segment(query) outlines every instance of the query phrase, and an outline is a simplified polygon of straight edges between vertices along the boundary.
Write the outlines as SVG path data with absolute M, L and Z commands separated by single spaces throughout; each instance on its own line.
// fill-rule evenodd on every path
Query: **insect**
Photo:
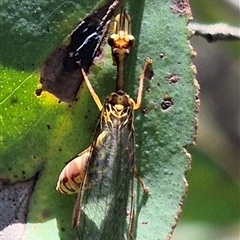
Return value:
M 136 103 L 124 90 L 124 64 L 134 40 L 134 38 L 131 34 L 131 25 L 129 16 L 123 11 L 116 18 L 115 22 L 114 33 L 110 36 L 109 43 L 112 49 L 113 60 L 117 67 L 117 82 L 116 91 L 106 98 L 104 104 L 102 105 L 97 95 L 94 91 L 90 83 L 84 70 L 81 69 L 84 78 L 89 90 L 99 109 L 101 111 L 99 123 L 97 128 L 95 138 L 91 146 L 82 152 L 75 158 L 65 166 L 60 175 L 56 188 L 59 192 L 69 194 L 78 192 L 78 195 L 73 212 L 72 225 L 74 228 L 80 223 L 81 239 L 128 239 L 134 237 L 135 233 L 135 212 L 134 189 L 134 176 L 137 176 L 145 192 L 149 191 L 139 176 L 135 164 L 135 157 L 134 148 L 135 144 L 133 120 L 134 118 L 134 111 L 140 107 L 141 103 L 144 77 L 144 73 L 151 63 L 151 59 L 147 59 L 139 79 L 138 97 Z M 127 210 L 129 208 L 128 221 L 126 221 Z M 88 231 L 94 227 L 97 231 Z

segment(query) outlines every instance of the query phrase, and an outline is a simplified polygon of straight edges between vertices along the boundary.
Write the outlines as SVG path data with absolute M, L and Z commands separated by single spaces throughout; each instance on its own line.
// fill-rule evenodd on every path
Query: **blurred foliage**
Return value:
M 190 184 L 188 194 L 183 209 L 183 213 L 180 219 L 183 220 L 211 222 L 220 224 L 228 222 L 228 224 L 235 221 L 239 220 L 239 187 L 233 179 L 229 175 L 226 171 L 218 165 L 210 158 L 205 154 L 197 150 L 197 148 L 189 148 L 189 150 L 193 156 L 192 168 L 187 175 L 187 179 Z
M 189 184 L 189 190 L 183 208 L 179 223 L 173 236 L 173 239 L 181 239 L 188 240 L 195 239 L 199 240 L 208 239 L 228 239 L 239 239 L 240 202 L 239 183 L 240 156 L 239 147 L 240 140 L 239 131 L 239 82 L 240 74 L 239 70 L 240 58 L 240 41 L 228 42 L 208 43 L 203 39 L 199 37 L 193 37 L 191 41 L 194 49 L 197 53 L 194 63 L 198 71 L 197 78 L 201 86 L 200 96 L 201 102 L 199 116 L 199 128 L 196 146 L 188 148 L 192 155 L 192 169 L 188 172 L 186 177 Z M 240 9 L 223 0 L 202 1 L 190 0 L 194 22 L 209 24 L 222 22 L 235 26 L 239 26 L 239 13 Z

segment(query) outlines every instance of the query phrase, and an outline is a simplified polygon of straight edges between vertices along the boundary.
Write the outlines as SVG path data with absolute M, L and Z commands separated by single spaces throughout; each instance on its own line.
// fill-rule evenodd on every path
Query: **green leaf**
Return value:
M 78 238 L 77 233 L 71 229 L 71 218 L 74 201 L 74 196 L 62 195 L 56 192 L 55 188 L 59 173 L 67 161 L 90 145 L 99 113 L 85 85 L 80 88 L 78 101 L 70 104 L 60 102 L 47 92 L 36 98 L 35 91 L 38 87 L 38 70 L 42 62 L 71 31 L 77 23 L 77 19 L 93 11 L 99 1 L 72 1 L 68 2 L 42 1 L 37 4 L 31 1 L 11 1 L 11 3 L 1 3 L 1 42 L 1 69 L 2 73 L 1 86 L 1 161 L 0 178 L 12 184 L 32 178 L 35 184 L 32 194 L 27 192 L 24 197 L 30 199 L 26 229 L 21 233 L 22 239 L 71 239 Z M 153 61 L 152 69 L 154 73 L 153 80 L 146 80 L 144 86 L 144 98 L 140 111 L 135 113 L 136 144 L 137 164 L 140 170 L 140 174 L 150 190 L 149 197 L 143 197 L 141 187 L 138 188 L 137 202 L 138 220 L 137 239 L 165 239 L 169 237 L 178 217 L 186 190 L 184 175 L 190 165 L 190 158 L 183 148 L 194 141 L 195 130 L 196 100 L 197 88 L 194 84 L 194 72 L 191 61 L 192 53 L 188 40 L 190 36 L 187 26 L 190 12 L 188 4 L 178 5 L 179 1 L 165 1 L 160 4 L 157 0 L 151 1 L 138 1 L 138 8 L 131 0 L 126 5 L 132 18 L 132 28 L 136 41 L 127 64 L 127 92 L 135 99 L 138 83 L 138 78 L 145 59 L 149 56 Z M 104 47 L 104 60 L 100 59 L 92 68 L 89 77 L 96 91 L 102 100 L 115 89 L 115 68 L 112 64 L 109 46 Z M 5 221 L 2 228 L 8 227 L 7 221 Z M 24 218 L 18 221 L 24 223 Z

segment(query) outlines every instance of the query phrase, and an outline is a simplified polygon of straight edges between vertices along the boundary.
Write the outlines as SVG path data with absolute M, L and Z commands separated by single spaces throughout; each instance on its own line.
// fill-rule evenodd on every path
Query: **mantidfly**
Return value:
M 103 106 L 94 90 L 84 70 L 81 68 L 84 79 L 89 90 L 101 113 L 99 123 L 96 132 L 95 138 L 91 146 L 82 152 L 75 158 L 65 166 L 60 175 L 56 188 L 59 192 L 69 194 L 74 193 L 78 194 L 73 213 L 72 226 L 76 227 L 80 224 L 80 231 L 81 239 L 116 239 L 118 240 L 135 238 L 135 219 L 134 176 L 136 176 L 143 188 L 144 192 L 148 192 L 148 188 L 144 184 L 138 173 L 135 163 L 135 142 L 133 121 L 134 117 L 134 111 L 140 107 L 142 96 L 144 76 L 147 69 L 151 64 L 151 60 L 147 58 L 139 80 L 138 96 L 136 102 L 124 92 L 124 69 L 125 61 L 135 38 L 131 34 L 131 28 L 130 17 L 124 10 L 116 17 L 114 29 L 114 33 L 109 38 L 109 44 L 112 49 L 113 60 L 117 68 L 117 78 L 116 91 L 106 98 Z

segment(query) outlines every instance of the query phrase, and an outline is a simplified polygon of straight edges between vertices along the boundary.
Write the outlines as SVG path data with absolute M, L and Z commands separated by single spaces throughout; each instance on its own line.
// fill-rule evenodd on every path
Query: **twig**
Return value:
M 193 22 L 189 23 L 189 27 L 194 33 L 194 35 L 203 37 L 204 38 L 209 42 L 212 42 L 220 40 L 225 41 L 240 40 L 240 28 L 230 26 L 226 24 L 220 23 L 219 24 L 207 25 L 196 23 L 191 23 Z

